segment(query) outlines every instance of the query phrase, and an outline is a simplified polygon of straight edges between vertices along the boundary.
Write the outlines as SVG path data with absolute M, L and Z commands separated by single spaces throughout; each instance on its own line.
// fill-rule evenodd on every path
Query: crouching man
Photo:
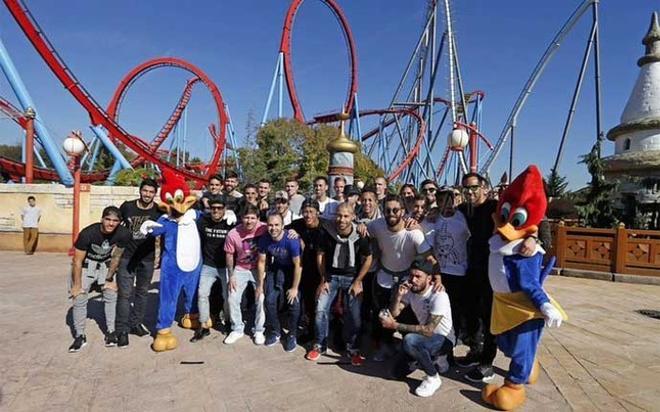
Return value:
M 427 375 L 415 391 L 418 396 L 428 397 L 434 394 L 441 385 L 439 370 L 443 372 L 447 370 L 446 355 L 452 351 L 455 340 L 452 322 L 450 302 L 447 294 L 443 288 L 433 293 L 433 267 L 431 263 L 417 258 L 412 264 L 408 281 L 401 284 L 394 295 L 389 311 L 382 311 L 380 315 L 381 324 L 384 328 L 396 330 L 404 334 L 403 343 L 403 353 L 396 365 L 394 372 L 395 376 L 403 378 L 412 372 L 412 366 L 421 368 Z M 398 323 L 395 319 L 408 304 L 418 320 L 418 325 Z

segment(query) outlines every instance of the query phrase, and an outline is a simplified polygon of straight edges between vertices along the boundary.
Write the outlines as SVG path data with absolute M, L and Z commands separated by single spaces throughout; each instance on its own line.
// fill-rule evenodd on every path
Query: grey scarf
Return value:
M 341 237 L 337 232 L 335 225 L 328 225 L 325 227 L 328 232 L 334 239 L 337 243 L 334 250 L 332 268 L 343 269 L 342 265 L 340 263 L 343 249 L 345 257 L 345 248 L 348 247 L 349 267 L 355 267 L 355 244 L 360 238 L 360 236 L 356 229 L 356 225 L 352 223 L 352 233 L 346 238 Z

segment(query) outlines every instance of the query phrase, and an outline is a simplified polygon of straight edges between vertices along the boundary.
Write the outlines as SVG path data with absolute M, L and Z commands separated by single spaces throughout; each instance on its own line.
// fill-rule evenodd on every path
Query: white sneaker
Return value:
M 254 341 L 255 345 L 264 345 L 266 338 L 265 340 L 265 336 L 263 332 L 255 332 L 254 335 Z
M 437 374 L 433 376 L 427 376 L 422 382 L 415 390 L 416 395 L 423 397 L 429 397 L 433 395 L 441 386 L 442 382 L 440 376 Z
M 439 373 L 443 374 L 449 371 L 450 366 L 449 364 L 447 355 L 443 355 L 436 358 L 433 363 Z
M 224 343 L 229 345 L 234 343 L 244 336 L 244 333 L 240 332 L 233 331 L 225 338 Z

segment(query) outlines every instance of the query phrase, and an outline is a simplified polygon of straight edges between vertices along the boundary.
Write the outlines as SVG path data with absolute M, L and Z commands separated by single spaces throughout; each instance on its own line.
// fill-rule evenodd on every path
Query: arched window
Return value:
M 624 142 L 624 146 L 623 150 L 626 151 L 630 150 L 631 146 L 631 142 L 630 138 L 626 138 Z

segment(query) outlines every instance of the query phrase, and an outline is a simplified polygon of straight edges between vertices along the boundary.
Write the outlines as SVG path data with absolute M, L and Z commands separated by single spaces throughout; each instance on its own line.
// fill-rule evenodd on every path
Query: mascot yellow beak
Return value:
M 519 239 L 523 239 L 531 235 L 535 234 L 538 230 L 538 225 L 531 225 L 520 229 L 516 229 L 511 223 L 507 222 L 503 222 L 499 216 L 495 212 L 492 216 L 495 223 L 495 232 L 497 233 L 505 239 L 510 242 Z
M 160 209 L 169 215 L 175 217 L 182 215 L 194 205 L 197 201 L 197 197 L 193 195 L 190 195 L 184 198 L 181 196 L 168 197 L 166 203 L 162 203 L 159 205 Z

